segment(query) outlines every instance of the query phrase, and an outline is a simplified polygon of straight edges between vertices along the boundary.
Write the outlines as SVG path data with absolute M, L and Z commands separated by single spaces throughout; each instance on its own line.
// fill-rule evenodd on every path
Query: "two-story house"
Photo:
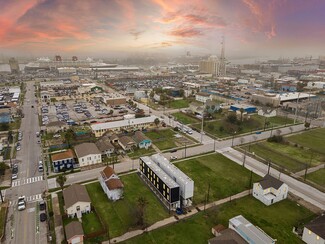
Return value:
M 272 204 L 280 201 L 287 198 L 288 190 L 288 185 L 268 174 L 266 175 L 265 175 L 263 179 L 258 182 L 253 184 L 253 196 L 268 206 Z
M 95 143 L 84 143 L 77 145 L 74 147 L 75 153 L 79 163 L 80 167 L 91 165 L 95 164 L 102 163 L 101 153 L 97 147 Z
M 91 201 L 85 186 L 83 185 L 73 184 L 63 190 L 64 206 L 65 211 L 68 216 L 68 217 L 73 217 L 77 216 L 77 218 L 81 218 L 83 213 L 89 213 L 91 210 Z
M 118 200 L 123 196 L 123 192 L 124 186 L 122 182 L 118 176 L 116 174 L 113 168 L 106 166 L 103 171 L 100 172 L 99 181 L 102 188 L 105 193 L 109 199 L 114 201 Z

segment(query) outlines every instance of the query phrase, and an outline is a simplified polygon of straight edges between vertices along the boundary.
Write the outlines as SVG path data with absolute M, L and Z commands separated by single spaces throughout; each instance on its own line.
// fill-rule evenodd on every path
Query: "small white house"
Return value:
M 253 196 L 268 206 L 272 204 L 280 201 L 287 198 L 288 190 L 288 186 L 284 183 L 268 174 L 267 173 L 262 180 L 258 182 L 253 184 Z
M 302 239 L 305 243 L 310 244 L 325 244 L 325 214 L 322 215 L 316 218 L 306 225 L 304 227 Z
M 100 174 L 99 181 L 102 188 L 105 193 L 110 200 L 115 201 L 119 200 L 123 195 L 123 192 L 124 186 L 122 182 L 111 167 L 107 166 L 104 170 L 100 172 Z
M 68 216 L 68 217 L 72 217 L 72 218 L 76 216 L 81 219 L 82 214 L 91 212 L 91 201 L 85 186 L 83 185 L 73 184 L 63 190 L 64 206 L 65 211 Z
M 92 143 L 81 143 L 83 144 L 76 145 L 74 149 L 79 162 L 79 166 L 81 167 L 95 164 L 102 163 L 101 153 L 97 147 L 96 144 Z
M 212 99 L 210 94 L 208 93 L 203 92 L 199 92 L 197 93 L 196 93 L 195 97 L 197 101 L 204 103 L 208 102 L 207 101 L 207 100 L 211 100 Z

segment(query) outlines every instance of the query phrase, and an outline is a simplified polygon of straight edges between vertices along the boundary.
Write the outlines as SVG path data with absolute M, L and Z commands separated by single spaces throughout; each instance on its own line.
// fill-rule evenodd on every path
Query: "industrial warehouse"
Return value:
M 194 189 L 194 181 L 185 174 L 163 156 L 159 154 L 153 154 L 155 155 L 142 157 L 140 159 L 140 169 L 139 169 L 141 176 L 151 189 L 168 209 L 173 210 L 179 208 L 183 209 L 192 205 L 192 201 Z

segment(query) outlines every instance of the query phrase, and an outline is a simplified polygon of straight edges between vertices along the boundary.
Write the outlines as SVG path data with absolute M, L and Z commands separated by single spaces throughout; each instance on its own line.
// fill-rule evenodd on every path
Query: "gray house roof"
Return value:
M 305 226 L 306 228 L 310 230 L 314 233 L 321 237 L 323 239 L 325 239 L 325 214 L 322 215 L 316 218 L 306 225 Z
M 125 146 L 131 146 L 136 145 L 135 141 L 130 137 L 128 136 L 123 136 L 119 138 L 119 142 Z
M 97 147 L 95 143 L 81 143 L 83 144 L 76 145 L 74 148 L 76 155 L 78 158 L 86 156 L 90 154 L 101 154 L 101 153 Z
M 91 202 L 91 201 L 85 186 L 83 185 L 73 184 L 63 190 L 63 195 L 66 209 L 70 207 L 74 204 L 80 201 L 81 202 Z
M 275 188 L 273 189 L 278 189 L 282 186 L 283 182 L 275 178 L 268 174 L 266 175 L 265 175 L 263 179 L 260 181 L 259 182 L 263 189 L 267 189 L 271 187 Z
M 104 151 L 108 150 L 114 149 L 114 147 L 110 141 L 110 138 L 108 136 L 104 136 L 101 138 L 95 143 L 97 147 L 101 152 L 106 152 Z
M 71 222 L 65 226 L 65 231 L 67 240 L 68 240 L 75 236 L 80 235 L 84 235 L 84 234 L 81 223 L 77 221 L 73 221 Z
M 136 131 L 133 136 L 134 137 L 132 137 L 135 142 L 139 144 L 140 143 L 145 140 L 149 140 L 152 141 L 140 131 Z

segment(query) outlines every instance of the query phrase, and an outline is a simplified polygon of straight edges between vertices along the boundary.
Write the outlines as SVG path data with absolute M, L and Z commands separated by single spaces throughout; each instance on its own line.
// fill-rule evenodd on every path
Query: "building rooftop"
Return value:
M 112 190 L 124 188 L 124 186 L 121 180 L 119 179 L 117 179 L 113 178 L 108 180 L 107 179 L 106 184 L 109 190 Z
M 208 240 L 208 243 L 211 244 L 246 244 L 247 242 L 238 234 L 233 230 L 228 228 L 228 229 L 223 230 L 221 231 L 219 236 L 213 238 Z
M 52 161 L 56 161 L 66 159 L 75 158 L 75 155 L 73 150 L 71 149 L 70 149 L 66 150 L 66 151 L 54 154 L 51 155 L 51 159 Z
M 246 240 L 250 243 L 254 243 L 265 244 L 275 243 L 276 240 L 275 240 L 268 235 L 263 231 L 252 224 L 241 215 L 239 215 L 229 220 L 229 227 L 233 229 Z
M 63 195 L 66 209 L 70 207 L 74 204 L 80 201 L 81 202 L 91 202 L 91 201 L 85 186 L 83 185 L 75 184 L 73 184 L 63 190 Z
M 76 155 L 78 158 L 86 156 L 92 154 L 101 154 L 101 153 L 97 147 L 95 143 L 81 143 L 83 144 L 76 145 L 74 148 Z
M 179 184 L 178 184 L 169 176 L 149 157 L 147 156 L 139 158 L 142 159 L 153 172 L 162 180 L 163 180 L 166 185 L 170 188 L 180 187 L 179 186 Z
M 271 188 L 278 189 L 283 185 L 283 182 L 275 178 L 268 174 L 264 176 L 262 180 L 259 181 L 259 182 L 263 189 L 267 189 L 273 187 Z
M 84 235 L 83 228 L 82 229 L 82 224 L 78 221 L 73 221 L 71 222 L 65 226 L 65 231 L 67 240 L 68 240 L 75 236 L 80 235 Z
M 116 121 L 103 123 L 92 124 L 91 127 L 93 131 L 105 129 L 110 129 L 128 126 L 137 125 L 142 124 L 153 123 L 154 121 L 157 117 L 153 115 L 152 115 L 148 117 L 129 119 L 127 120 Z
M 192 196 L 189 196 L 188 193 L 185 193 L 186 186 L 189 185 L 194 185 L 194 184 L 193 180 L 184 173 L 167 159 L 163 156 L 160 154 L 155 154 L 151 156 L 151 159 L 163 170 L 172 178 L 177 180 L 174 180 L 179 184 L 182 189 L 181 195 L 185 198 L 193 197 L 193 193 L 192 191 Z M 188 195 L 185 197 L 184 194 Z
M 319 216 L 313 220 L 309 223 L 305 225 L 306 228 L 322 238 L 323 239 L 325 239 L 325 214 L 324 214 L 320 216 Z

